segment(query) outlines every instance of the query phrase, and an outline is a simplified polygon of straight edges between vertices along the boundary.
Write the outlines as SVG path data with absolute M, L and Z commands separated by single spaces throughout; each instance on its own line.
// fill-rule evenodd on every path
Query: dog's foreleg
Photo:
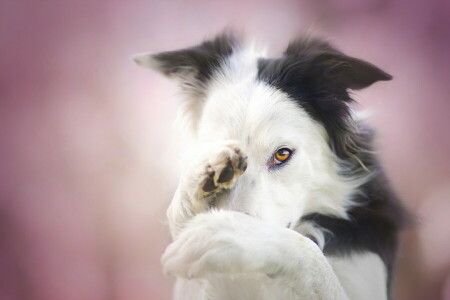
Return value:
M 232 211 L 216 210 L 197 215 L 187 223 L 184 229 L 175 240 L 166 250 L 163 256 L 162 261 L 165 271 L 178 277 L 191 278 L 209 278 L 213 275 L 232 276 L 242 274 L 265 274 L 271 278 L 274 284 L 279 286 L 282 294 L 278 295 L 279 299 L 348 299 L 332 268 L 318 246 L 308 238 L 292 230 L 285 228 L 275 227 L 243 213 Z
M 201 153 L 192 158 L 190 163 L 181 176 L 179 185 L 167 212 L 168 219 L 173 239 L 177 236 L 187 221 L 197 214 L 208 210 L 214 206 L 215 201 L 222 193 L 226 192 L 233 187 L 238 178 L 245 172 L 247 165 L 247 159 L 237 143 L 233 141 L 228 141 L 219 145 L 205 147 Z

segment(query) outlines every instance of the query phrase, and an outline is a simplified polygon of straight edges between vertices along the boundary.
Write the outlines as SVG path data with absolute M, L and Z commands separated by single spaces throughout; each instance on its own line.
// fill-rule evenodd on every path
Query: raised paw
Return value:
M 191 152 L 191 157 L 180 179 L 180 183 L 169 208 L 167 214 L 173 237 L 177 235 L 187 221 L 197 214 L 203 212 L 207 211 L 218 204 L 218 202 L 226 198 L 225 192 L 230 190 L 235 185 L 237 180 L 245 171 L 247 167 L 247 157 L 239 146 L 238 142 L 229 140 L 219 145 L 207 145 L 201 149 Z
M 247 158 L 238 146 L 231 143 L 221 147 L 209 156 L 206 162 L 203 173 L 200 176 L 198 196 L 200 198 L 210 198 L 224 191 L 231 189 L 234 185 L 239 177 L 244 173 L 247 167 Z

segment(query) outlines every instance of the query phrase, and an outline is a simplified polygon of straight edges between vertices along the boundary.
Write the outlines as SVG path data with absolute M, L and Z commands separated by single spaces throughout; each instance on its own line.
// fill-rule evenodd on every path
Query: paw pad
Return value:
M 203 196 L 209 197 L 221 191 L 232 188 L 239 176 L 243 174 L 247 167 L 247 157 L 243 155 L 242 150 L 237 147 L 232 148 L 230 147 L 226 147 L 220 152 L 216 153 L 216 157 L 212 157 L 210 161 L 214 162 L 207 165 L 202 185 L 201 186 L 202 191 L 207 194 Z

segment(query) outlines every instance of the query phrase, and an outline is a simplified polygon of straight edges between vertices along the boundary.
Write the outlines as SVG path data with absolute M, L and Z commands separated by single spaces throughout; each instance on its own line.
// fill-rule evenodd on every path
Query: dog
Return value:
M 406 220 L 406 212 L 390 186 L 372 148 L 373 132 L 348 106 L 353 101 L 349 91 L 363 89 L 379 81 L 390 81 L 392 76 L 370 63 L 346 55 L 324 40 L 307 36 L 291 41 L 280 57 L 268 57 L 256 47 L 230 32 L 226 32 L 192 47 L 168 52 L 139 54 L 133 59 L 141 66 L 153 69 L 176 81 L 183 92 L 184 98 L 179 115 L 186 138 L 184 168 L 176 191 L 167 213 L 173 241 L 162 256 L 162 263 L 165 273 L 177 277 L 173 299 L 193 300 L 260 299 L 390 299 L 394 264 L 399 232 Z

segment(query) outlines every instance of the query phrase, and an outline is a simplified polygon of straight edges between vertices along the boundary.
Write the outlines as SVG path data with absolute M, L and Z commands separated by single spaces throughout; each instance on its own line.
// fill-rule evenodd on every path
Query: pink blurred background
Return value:
M 395 287 L 396 299 L 450 299 L 450 133 L 449 129 L 450 89 L 450 1 L 393 0 L 217 1 L 109 1 L 91 0 L 63 1 L 1 0 L 0 8 L 0 299 L 5 300 L 85 300 L 118 299 L 129 300 L 170 299 L 173 280 L 162 275 L 159 258 L 170 239 L 164 215 L 177 181 L 177 152 L 172 128 L 177 100 L 173 85 L 156 74 L 133 65 L 129 56 L 137 52 L 169 50 L 191 45 L 230 25 L 272 46 L 271 53 L 282 51 L 290 38 L 308 29 L 328 38 L 347 53 L 371 61 L 395 76 L 393 81 L 379 84 L 355 94 L 362 108 L 370 107 L 374 114 L 371 122 L 378 128 L 380 154 L 395 188 L 419 220 L 417 229 L 404 232 Z

